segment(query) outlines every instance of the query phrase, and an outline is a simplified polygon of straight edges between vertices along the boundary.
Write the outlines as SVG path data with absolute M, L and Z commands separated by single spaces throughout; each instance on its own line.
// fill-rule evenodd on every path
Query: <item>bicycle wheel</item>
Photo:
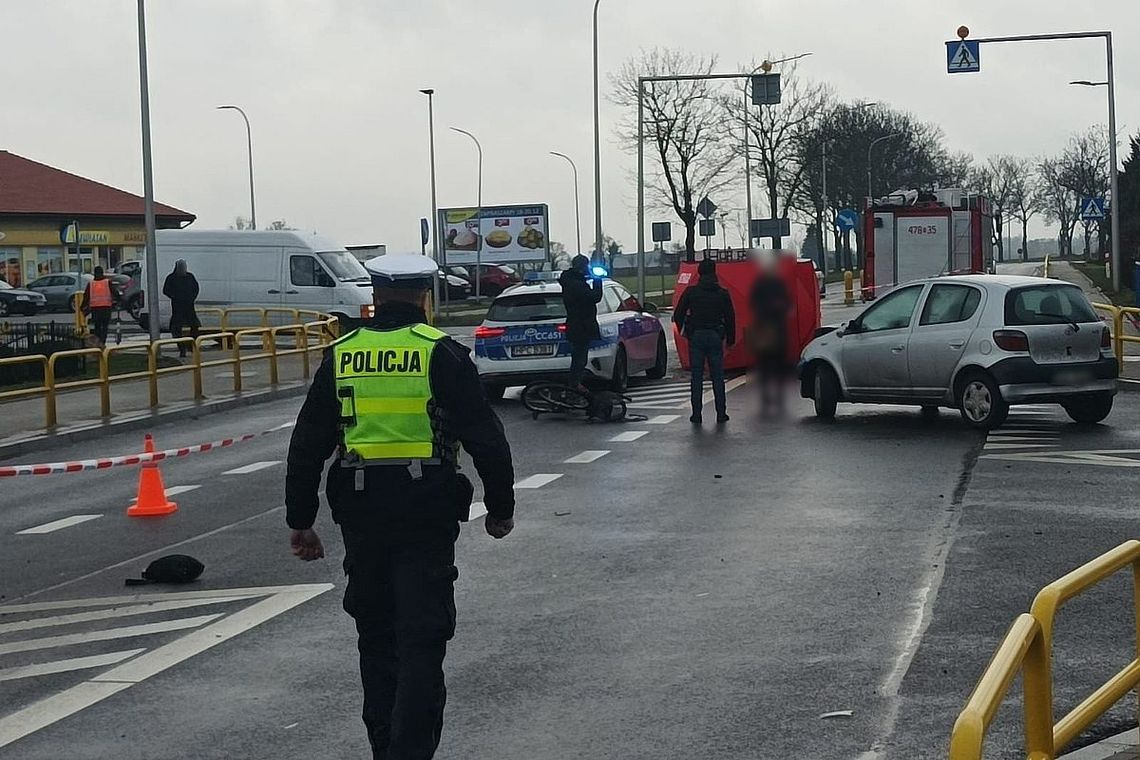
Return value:
M 522 400 L 525 407 L 533 413 L 570 412 L 586 411 L 589 407 L 590 401 L 588 396 L 574 389 L 562 384 L 548 381 L 539 381 L 526 386 L 522 393 Z

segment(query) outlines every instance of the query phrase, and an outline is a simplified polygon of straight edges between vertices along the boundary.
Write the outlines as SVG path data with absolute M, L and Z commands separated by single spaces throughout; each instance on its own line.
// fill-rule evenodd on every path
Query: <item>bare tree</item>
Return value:
M 1060 156 L 1042 162 L 1040 168 L 1044 193 L 1049 200 L 1048 218 L 1061 224 L 1059 238 L 1062 254 L 1072 255 L 1072 236 L 1077 222 L 1083 223 L 1084 243 L 1084 254 L 1087 259 L 1091 253 L 1091 236 L 1094 228 L 1098 229 L 1099 249 L 1103 251 L 1107 232 L 1094 221 L 1081 221 L 1080 198 L 1104 198 L 1109 189 L 1109 159 L 1108 140 L 1104 127 L 1094 127 L 1084 132 L 1074 134 Z
M 797 74 L 795 62 L 782 67 L 781 76 L 781 104 L 757 107 L 752 105 L 748 80 L 740 80 L 744 83 L 736 93 L 721 100 L 735 129 L 743 134 L 746 124 L 750 156 L 759 167 L 765 190 L 764 197 L 769 218 L 781 218 L 789 216 L 804 183 L 808 164 L 804 159 L 803 144 L 816 129 L 834 98 L 831 87 L 800 78 Z M 733 147 L 743 156 L 744 140 L 733 141 Z M 746 73 L 756 71 L 759 67 L 754 63 L 743 68 Z M 773 247 L 780 248 L 782 240 L 775 238 Z
M 971 179 L 972 187 L 987 197 L 993 205 L 994 213 L 994 227 L 991 233 L 997 252 L 997 261 L 1005 261 L 1005 248 L 1003 228 L 1011 212 L 1010 206 L 1011 190 L 1017 174 L 1018 158 L 1007 155 L 995 155 L 988 158 L 985 164 L 976 168 Z
M 694 257 L 697 220 L 695 206 L 701 195 L 713 195 L 729 186 L 737 179 L 729 170 L 735 159 L 735 152 L 729 144 L 730 130 L 716 96 L 713 82 L 706 80 L 646 83 L 642 102 L 647 146 L 658 157 L 646 182 L 655 206 L 672 209 L 686 228 L 685 251 L 690 260 Z M 654 49 L 626 62 L 610 79 L 610 101 L 626 110 L 617 128 L 617 134 L 623 146 L 632 153 L 638 149 L 637 137 L 638 77 L 643 76 L 701 75 L 713 73 L 716 57 L 706 58 L 675 50 Z
M 1010 166 L 1010 179 L 1008 203 L 1009 217 L 1019 219 L 1022 235 L 1021 261 L 1028 261 L 1028 226 L 1030 219 L 1044 210 L 1046 203 L 1042 195 L 1040 184 L 1040 178 L 1033 161 L 1026 158 L 1014 158 Z
M 1062 258 L 1073 256 L 1072 243 L 1073 234 L 1079 215 L 1079 198 L 1064 182 L 1064 166 L 1062 160 L 1058 157 L 1042 159 L 1038 165 L 1038 172 L 1041 184 L 1040 189 L 1046 220 L 1058 224 L 1058 253 Z

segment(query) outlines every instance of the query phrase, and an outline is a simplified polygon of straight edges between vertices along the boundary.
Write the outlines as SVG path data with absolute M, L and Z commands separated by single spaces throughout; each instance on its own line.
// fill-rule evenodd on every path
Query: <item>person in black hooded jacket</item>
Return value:
M 713 259 L 704 259 L 698 266 L 699 282 L 683 292 L 672 319 L 690 344 L 692 424 L 702 423 L 704 367 L 707 362 L 712 383 L 718 424 L 728 422 L 724 373 L 724 345 L 733 346 L 736 336 L 736 320 L 730 294 L 719 284 Z
M 571 268 L 561 273 L 558 281 L 561 287 L 562 297 L 566 312 L 567 339 L 571 345 L 571 365 L 568 383 L 572 388 L 580 388 L 587 363 L 590 342 L 601 337 L 600 329 L 597 319 L 597 305 L 603 298 L 602 282 L 601 278 L 594 278 L 592 287 L 587 281 L 589 260 L 586 256 L 579 254 L 571 261 Z

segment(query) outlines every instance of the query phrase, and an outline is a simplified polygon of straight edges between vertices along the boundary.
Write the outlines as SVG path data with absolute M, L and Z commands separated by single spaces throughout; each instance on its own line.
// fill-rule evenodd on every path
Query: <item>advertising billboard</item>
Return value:
M 482 240 L 482 262 L 498 263 L 541 262 L 549 259 L 548 210 L 544 203 L 531 205 L 487 206 L 481 210 L 474 208 L 452 209 L 440 209 L 440 231 L 446 263 L 459 265 L 475 263 L 480 240 Z

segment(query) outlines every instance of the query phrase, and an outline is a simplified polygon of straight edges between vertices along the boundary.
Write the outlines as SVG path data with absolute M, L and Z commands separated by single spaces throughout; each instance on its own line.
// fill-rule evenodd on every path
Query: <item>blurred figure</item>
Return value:
M 756 356 L 756 363 L 763 413 L 782 413 L 784 405 L 783 384 L 788 372 L 788 348 L 787 317 L 791 307 L 790 295 L 779 272 L 777 255 L 767 252 L 759 258 L 759 274 L 752 288 L 749 301 L 752 314 L 751 344 Z
M 103 268 L 97 265 L 93 271 L 94 280 L 90 281 L 85 289 L 81 307 L 83 311 L 90 312 L 93 332 L 101 347 L 106 345 L 112 310 L 115 299 L 110 280 L 106 279 Z
M 707 361 L 713 389 L 718 425 L 728 421 L 724 373 L 724 345 L 732 346 L 735 342 L 735 316 L 730 294 L 719 284 L 713 259 L 704 259 L 698 266 L 699 281 L 696 286 L 686 289 L 679 300 L 673 319 L 679 330 L 689 341 L 691 372 L 691 423 L 699 425 L 702 421 L 704 368 Z
M 193 274 L 189 272 L 185 260 L 178 259 L 173 270 L 164 281 L 163 294 L 171 300 L 171 310 L 170 329 L 173 338 L 183 337 L 183 330 L 189 328 L 191 338 L 197 339 L 199 335 L 200 322 L 196 314 L 195 303 L 199 293 L 199 285 Z M 187 348 L 185 344 L 179 344 L 179 354 L 181 358 L 187 357 Z
M 585 390 L 582 382 L 587 363 L 590 342 L 601 337 L 600 328 L 597 319 L 597 305 L 603 298 L 602 278 L 593 278 L 592 286 L 588 283 L 590 259 L 580 254 L 572 259 L 570 268 L 562 272 L 558 279 L 566 312 L 566 337 L 571 346 L 571 362 L 568 384 L 572 388 Z

